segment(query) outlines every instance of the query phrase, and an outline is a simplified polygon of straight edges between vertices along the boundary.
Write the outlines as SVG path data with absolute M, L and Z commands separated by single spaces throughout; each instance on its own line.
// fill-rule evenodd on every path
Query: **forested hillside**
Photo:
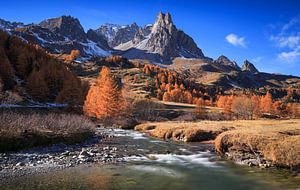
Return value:
M 11 103 L 10 100 L 13 93 L 15 96 L 26 97 L 27 99 L 42 102 L 54 102 L 74 104 L 78 104 L 83 102 L 85 96 L 84 94 L 83 85 L 79 78 L 72 73 L 67 67 L 66 65 L 50 56 L 50 55 L 37 45 L 29 44 L 25 43 L 19 38 L 15 36 L 11 36 L 5 32 L 0 31 L 0 67 L 1 101 L 5 101 L 7 103 Z

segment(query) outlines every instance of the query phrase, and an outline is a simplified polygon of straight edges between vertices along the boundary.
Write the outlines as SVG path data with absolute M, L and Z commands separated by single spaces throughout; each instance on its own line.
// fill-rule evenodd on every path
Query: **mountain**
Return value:
M 106 23 L 102 25 L 97 29 L 93 31 L 99 35 L 102 35 L 108 42 L 113 40 L 113 39 L 116 35 L 117 31 L 123 27 L 127 27 L 126 26 L 122 26 L 117 24 L 114 24 Z
M 12 23 L 7 21 L 1 20 L 0 22 L 3 30 L 7 31 L 18 36 L 25 41 L 32 43 L 37 44 L 52 53 L 70 53 L 73 49 L 80 50 L 82 56 L 106 56 L 110 55 L 111 48 L 107 44 L 107 42 L 99 39 L 99 38 L 91 40 L 89 37 L 96 37 L 85 33 L 83 28 L 78 19 L 74 18 L 70 16 L 60 16 L 62 17 L 48 19 L 38 24 L 25 25 L 21 23 Z
M 25 25 L 21 23 L 12 23 L 4 20 L 0 20 L 1 28 L 12 33 L 17 35 L 25 41 L 37 44 L 52 53 L 69 53 L 74 49 L 79 49 L 82 56 L 106 56 L 112 53 L 120 55 L 130 59 L 145 59 L 155 63 L 170 64 L 172 60 L 178 57 L 189 58 L 194 58 L 212 60 L 204 55 L 201 49 L 199 49 L 193 39 L 182 31 L 176 28 L 169 13 L 165 14 L 159 13 L 154 25 L 148 25 L 141 27 L 134 23 L 127 25 L 105 24 L 94 30 L 90 29 L 86 34 L 78 19 L 70 16 L 63 16 L 56 18 L 51 18 L 43 21 L 38 24 Z
M 61 17 L 48 19 L 43 21 L 39 24 L 38 24 L 40 27 L 49 29 L 50 31 L 65 37 L 65 38 L 82 42 L 87 42 L 87 37 L 82 26 L 77 18 L 74 18 L 70 16 L 63 16 Z
M 233 69 L 237 70 L 241 70 L 241 69 L 235 61 L 233 61 L 229 60 L 226 56 L 222 55 L 219 57 L 218 58 L 218 59 L 214 61 L 216 63 L 224 66 L 228 66 L 232 68 Z
M 24 27 L 24 24 L 20 22 L 12 22 L 6 21 L 2 19 L 0 19 L 0 29 L 10 31 L 15 29 L 16 28 Z
M 122 25 L 124 26 L 113 24 L 107 24 L 101 25 L 98 29 L 97 29 L 93 31 L 99 35 L 104 36 L 108 43 L 111 48 L 113 48 L 119 45 L 130 41 L 135 39 L 138 36 L 142 36 L 142 37 L 146 36 L 150 34 L 152 25 L 146 25 L 145 27 L 141 27 L 136 24 L 137 23 L 133 23 L 130 25 Z
M 141 28 L 135 23 L 134 23 L 130 25 L 120 26 L 121 25 L 106 24 L 99 27 L 95 32 L 104 36 L 105 36 L 108 43 L 111 48 L 112 46 L 112 48 L 119 45 L 120 44 L 125 43 L 133 39 L 135 35 L 138 31 Z
M 173 22 L 170 14 L 168 12 L 167 14 L 159 13 L 156 21 L 151 29 L 151 32 L 147 36 L 141 32 L 135 35 L 134 39 L 125 43 L 119 45 L 114 49 L 125 51 L 122 55 L 130 59 L 145 59 L 158 63 L 170 64 L 176 57 L 192 58 L 211 59 L 206 57 L 205 57 L 201 49 L 199 49 L 193 39 L 182 31 L 177 29 Z
M 244 63 L 241 68 L 236 62 L 223 55 L 214 60 L 205 56 L 202 51 L 196 44 L 192 38 L 176 27 L 169 13 L 159 13 L 154 24 L 149 24 L 145 26 L 139 26 L 135 23 L 127 25 L 108 24 L 104 24 L 96 29 L 90 29 L 85 32 L 79 20 L 70 16 L 64 16 L 48 19 L 38 24 L 31 24 L 27 25 L 17 22 L 11 22 L 0 19 L 0 29 L 6 30 L 8 33 L 17 35 L 23 40 L 40 46 L 52 53 L 69 53 L 74 49 L 80 50 L 82 56 L 90 57 L 93 56 L 121 55 L 130 59 L 139 59 L 148 61 L 155 64 L 166 64 L 163 66 L 174 70 L 188 78 L 194 79 L 200 83 L 211 85 L 216 85 L 226 88 L 253 88 L 265 86 L 278 87 L 300 87 L 300 81 L 299 77 L 265 73 L 259 72 L 255 66 L 247 60 Z
M 259 73 L 259 72 L 254 65 L 247 60 L 245 60 L 243 65 L 242 66 L 242 71 L 250 72 L 251 73 L 256 74 L 254 73 Z
M 221 87 L 225 89 L 238 88 L 256 88 L 263 87 L 267 86 L 275 88 L 287 88 L 289 87 L 300 88 L 300 77 L 284 75 L 276 74 L 263 73 L 258 71 L 253 64 L 246 60 L 243 65 L 241 69 L 234 61 L 230 61 L 226 56 L 220 56 L 219 58 L 213 61 L 206 60 L 200 59 L 189 59 L 177 58 L 173 60 L 173 64 L 169 65 L 167 68 L 173 70 L 189 79 L 193 79 L 199 83 L 215 86 Z

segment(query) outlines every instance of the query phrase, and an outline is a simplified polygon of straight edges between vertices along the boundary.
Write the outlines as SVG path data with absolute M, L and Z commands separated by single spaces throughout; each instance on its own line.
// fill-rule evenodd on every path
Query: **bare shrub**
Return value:
M 0 113 L 0 152 L 8 150 L 15 150 L 32 147 L 52 144 L 61 142 L 72 143 L 79 142 L 91 136 L 93 133 L 94 124 L 87 118 L 83 116 L 72 114 L 56 114 L 52 113 L 44 114 L 22 114 L 11 112 L 6 112 L 4 113 Z
M 159 117 L 159 110 L 163 109 L 165 107 L 161 103 L 155 102 L 149 99 L 137 99 L 133 101 L 132 106 L 132 112 L 135 117 L 139 120 L 150 121 L 156 121 Z
M 50 130 L 54 132 L 61 133 L 70 132 L 74 132 L 82 130 L 89 130 L 93 128 L 94 124 L 87 118 L 83 116 L 72 114 L 58 114 L 54 113 L 42 114 L 30 114 L 28 115 L 11 112 L 9 113 L 0 113 L 0 127 L 1 131 L 6 130 L 12 130 L 16 132 L 26 130 Z
M 18 93 L 10 91 L 5 91 L 5 92 L 2 96 L 1 103 L 4 104 L 17 104 L 23 101 L 23 99 Z

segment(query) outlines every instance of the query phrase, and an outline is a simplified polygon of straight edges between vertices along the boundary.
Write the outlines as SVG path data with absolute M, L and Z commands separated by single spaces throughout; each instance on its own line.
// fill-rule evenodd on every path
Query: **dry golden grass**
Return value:
M 240 125 L 234 130 L 228 131 L 221 134 L 216 138 L 215 143 L 216 150 L 221 154 L 232 151 L 247 152 L 254 154 L 262 154 L 266 160 L 272 161 L 275 165 L 282 166 L 288 166 L 294 168 L 299 168 L 300 164 L 300 120 L 284 120 L 280 121 L 276 120 L 259 120 L 257 121 L 239 121 L 234 123 Z
M 135 130 L 146 132 L 149 132 L 150 135 L 157 138 L 166 139 L 171 139 L 176 141 L 195 142 L 199 142 L 204 141 L 211 140 L 215 139 L 217 135 L 225 131 L 232 129 L 232 127 L 229 123 L 223 122 L 201 121 L 203 122 L 164 122 L 148 123 L 137 125 L 135 128 Z

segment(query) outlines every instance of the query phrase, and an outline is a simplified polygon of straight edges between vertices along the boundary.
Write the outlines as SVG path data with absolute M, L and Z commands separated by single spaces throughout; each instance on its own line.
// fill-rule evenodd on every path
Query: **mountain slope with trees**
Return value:
M 9 91 L 20 95 L 24 97 L 28 100 L 33 99 L 34 101 L 45 102 L 55 102 L 73 104 L 78 104 L 82 103 L 85 97 L 85 92 L 82 90 L 84 85 L 78 77 L 73 74 L 65 64 L 55 59 L 41 48 L 37 45 L 24 43 L 23 41 L 16 36 L 9 36 L 6 32 L 0 31 L 0 80 L 3 85 L 2 89 L 2 93 Z

